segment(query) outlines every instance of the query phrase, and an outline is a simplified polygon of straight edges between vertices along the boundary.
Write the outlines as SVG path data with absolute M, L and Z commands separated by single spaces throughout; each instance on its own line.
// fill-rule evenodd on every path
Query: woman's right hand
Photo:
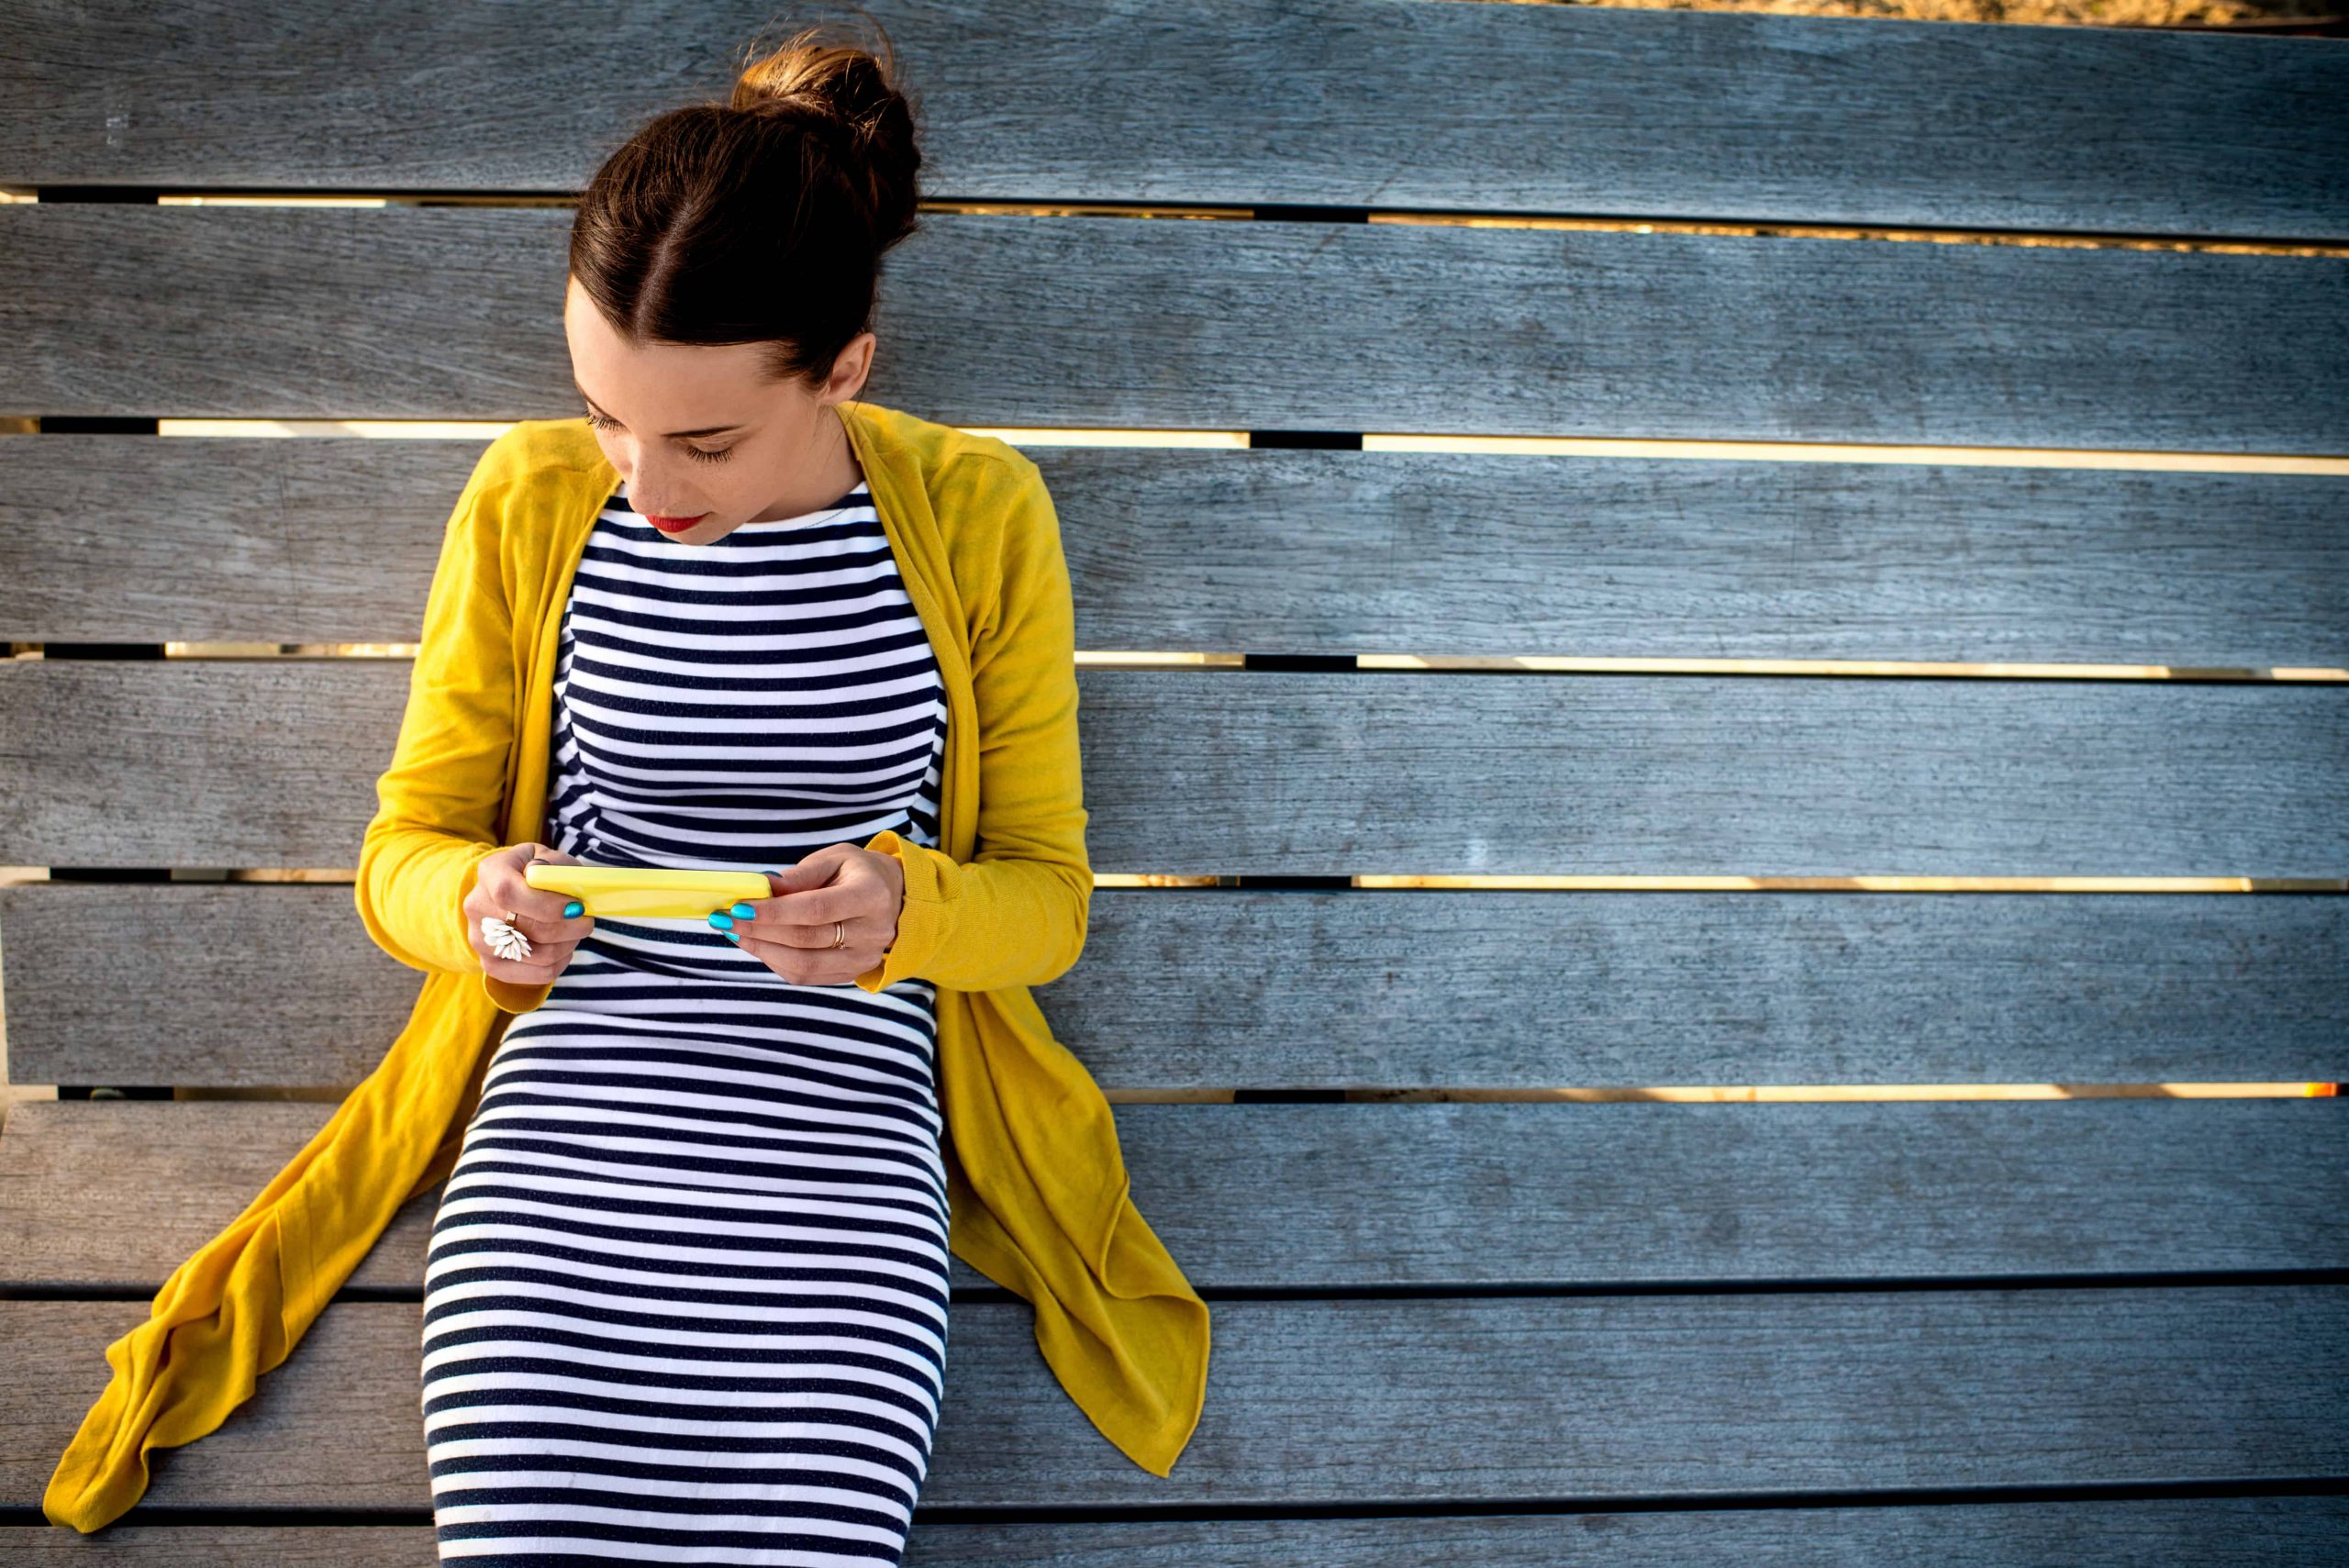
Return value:
M 469 941 L 488 976 L 525 987 L 550 984 L 563 971 L 580 941 L 595 929 L 592 916 L 565 917 L 563 911 L 573 901 L 568 895 L 529 885 L 524 870 L 534 858 L 571 866 L 584 862 L 544 844 L 527 842 L 495 851 L 480 861 L 474 886 L 463 903 Z M 530 940 L 530 957 L 519 960 L 500 958 L 489 947 L 480 929 L 484 917 L 504 919 L 509 910 L 517 916 L 511 923 Z

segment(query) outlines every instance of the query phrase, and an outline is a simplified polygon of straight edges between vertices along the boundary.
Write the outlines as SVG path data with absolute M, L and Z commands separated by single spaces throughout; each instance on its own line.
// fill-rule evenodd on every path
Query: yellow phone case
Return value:
M 532 887 L 563 893 L 584 902 L 588 917 L 701 918 L 739 900 L 769 898 L 774 895 L 768 879 L 762 873 L 581 865 L 533 862 L 525 868 L 525 881 Z

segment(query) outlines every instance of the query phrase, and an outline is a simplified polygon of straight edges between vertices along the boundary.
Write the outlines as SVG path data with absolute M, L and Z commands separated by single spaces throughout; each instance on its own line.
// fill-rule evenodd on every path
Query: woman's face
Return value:
M 856 465 L 834 405 L 859 393 L 868 373 L 876 336 L 863 333 L 844 349 L 820 395 L 796 383 L 764 383 L 758 373 L 759 344 L 633 346 L 606 323 L 574 279 L 567 284 L 564 323 L 575 380 L 604 454 L 627 483 L 629 502 L 641 515 L 700 518 L 684 531 L 662 530 L 669 538 L 694 544 L 710 543 L 745 522 L 786 518 L 829 504 L 852 482 Z

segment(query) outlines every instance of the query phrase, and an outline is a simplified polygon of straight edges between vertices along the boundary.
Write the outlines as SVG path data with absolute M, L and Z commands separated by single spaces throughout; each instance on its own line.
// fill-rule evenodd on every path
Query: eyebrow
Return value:
M 741 424 L 672 432 L 667 439 L 687 439 L 724 434 L 747 428 Z M 574 377 L 574 388 L 590 409 L 608 419 L 612 417 L 593 400 L 577 383 Z

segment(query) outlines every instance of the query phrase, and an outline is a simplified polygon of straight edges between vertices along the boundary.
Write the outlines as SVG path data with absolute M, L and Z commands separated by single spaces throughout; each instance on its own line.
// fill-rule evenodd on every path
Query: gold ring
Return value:
M 832 948 L 837 949 L 842 946 L 844 941 L 843 922 L 836 921 L 836 939 Z

